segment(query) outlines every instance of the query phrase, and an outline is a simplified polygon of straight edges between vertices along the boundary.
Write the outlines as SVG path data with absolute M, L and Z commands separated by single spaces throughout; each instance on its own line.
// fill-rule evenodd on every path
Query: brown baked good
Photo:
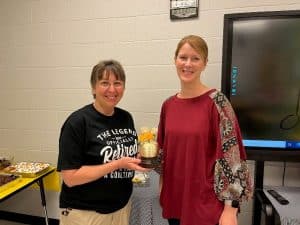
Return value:
M 0 186 L 4 185 L 18 178 L 19 178 L 19 176 L 11 174 L 0 174 Z
M 11 160 L 8 159 L 4 157 L 0 157 L 0 170 L 1 170 L 11 165 Z

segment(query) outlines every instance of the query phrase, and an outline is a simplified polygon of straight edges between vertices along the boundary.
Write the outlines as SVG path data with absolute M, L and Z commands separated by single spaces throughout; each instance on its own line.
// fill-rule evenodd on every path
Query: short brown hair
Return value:
M 208 57 L 208 48 L 207 44 L 204 39 L 196 35 L 188 35 L 181 39 L 177 45 L 177 47 L 175 53 L 175 59 L 177 58 L 179 51 L 184 44 L 187 43 L 194 49 L 196 50 L 198 54 L 200 54 L 203 58 L 203 60 L 207 61 Z
M 126 77 L 125 72 L 122 66 L 118 61 L 114 60 L 104 60 L 102 61 L 101 61 L 93 67 L 92 74 L 91 72 L 90 83 L 92 88 L 95 88 L 97 81 L 101 80 L 106 75 L 114 74 L 116 76 L 117 80 L 122 80 L 125 86 Z

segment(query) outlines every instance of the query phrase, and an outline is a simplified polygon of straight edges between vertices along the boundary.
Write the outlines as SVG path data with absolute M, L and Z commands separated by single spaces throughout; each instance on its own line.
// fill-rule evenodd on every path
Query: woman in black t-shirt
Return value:
M 63 180 L 62 189 L 60 195 L 60 207 L 62 211 L 60 222 L 61 225 L 81 224 L 88 225 L 128 225 L 130 206 L 129 201 L 132 191 L 132 180 L 135 170 L 142 171 L 149 171 L 139 166 L 140 159 L 136 158 L 138 152 L 137 139 L 137 135 L 132 117 L 130 113 L 120 108 L 116 107 L 123 95 L 125 87 L 125 73 L 120 63 L 114 60 L 100 61 L 93 69 L 90 80 L 94 99 L 93 103 L 85 106 L 71 114 L 62 126 L 59 142 L 59 152 L 57 170 L 60 171 Z

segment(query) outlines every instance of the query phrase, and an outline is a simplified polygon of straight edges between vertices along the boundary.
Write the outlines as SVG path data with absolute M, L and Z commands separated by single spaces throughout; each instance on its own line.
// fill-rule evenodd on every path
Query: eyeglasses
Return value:
M 124 82 L 119 80 L 117 80 L 112 83 L 109 82 L 104 80 L 105 81 L 100 81 L 99 84 L 103 89 L 107 89 L 111 86 L 112 86 L 117 89 L 117 88 L 121 88 L 124 87 Z

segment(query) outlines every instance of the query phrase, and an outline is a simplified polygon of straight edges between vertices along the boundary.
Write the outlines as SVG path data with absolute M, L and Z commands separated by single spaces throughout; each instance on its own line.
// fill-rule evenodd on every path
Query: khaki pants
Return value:
M 71 209 L 63 209 L 61 210 L 60 221 L 60 225 L 128 225 L 129 223 L 129 219 L 131 207 L 131 203 L 129 202 L 125 207 L 115 212 L 108 214 L 101 214 L 94 211 L 85 210 Z

